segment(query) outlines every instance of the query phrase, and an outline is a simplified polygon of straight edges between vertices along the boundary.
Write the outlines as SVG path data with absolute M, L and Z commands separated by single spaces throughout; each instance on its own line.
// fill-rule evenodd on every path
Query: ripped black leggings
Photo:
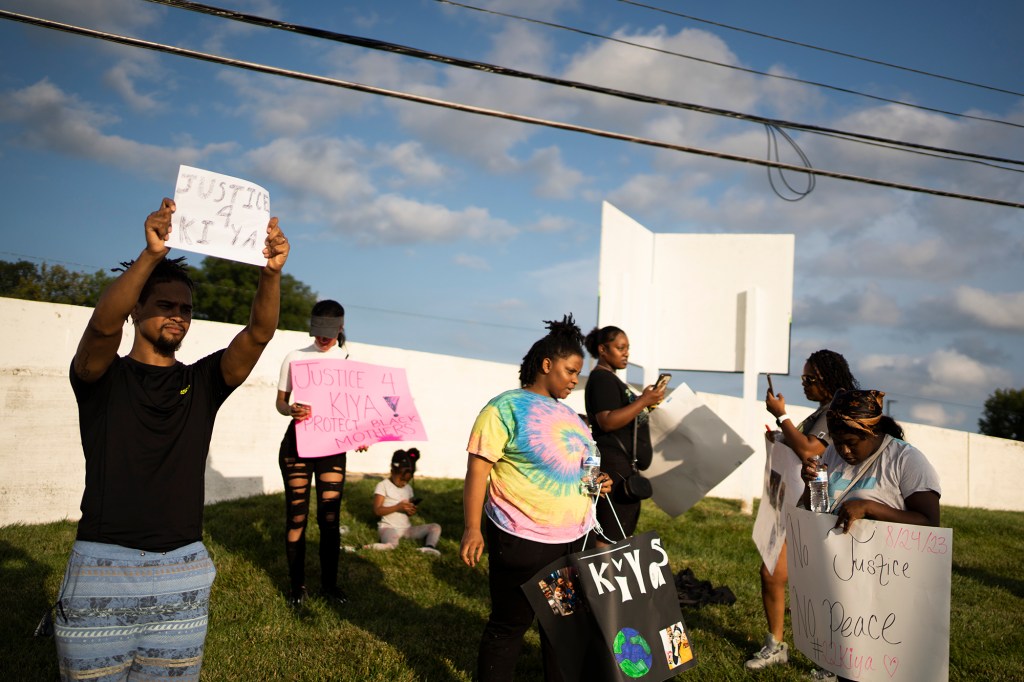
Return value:
M 336 589 L 340 548 L 340 510 L 345 478 L 346 453 L 314 458 L 299 458 L 296 450 L 294 421 L 286 432 L 279 451 L 279 464 L 283 477 L 285 497 L 286 530 L 285 547 L 292 593 L 296 595 L 305 585 L 306 528 L 310 501 L 310 486 L 314 480 L 317 496 L 317 523 L 320 533 L 319 552 L 322 588 L 327 591 Z

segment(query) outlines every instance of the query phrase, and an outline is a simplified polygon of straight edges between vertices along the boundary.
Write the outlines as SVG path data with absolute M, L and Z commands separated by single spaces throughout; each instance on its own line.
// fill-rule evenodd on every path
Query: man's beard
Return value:
M 163 357 L 174 358 L 175 353 L 180 347 L 182 341 L 176 341 L 159 335 L 153 344 L 153 346 L 156 352 Z

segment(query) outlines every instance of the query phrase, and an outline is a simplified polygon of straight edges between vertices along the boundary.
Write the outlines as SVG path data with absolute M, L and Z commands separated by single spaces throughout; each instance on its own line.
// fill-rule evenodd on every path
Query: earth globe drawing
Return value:
M 639 678 L 650 672 L 653 661 L 651 648 L 637 630 L 627 627 L 621 629 L 615 636 L 612 647 L 613 652 L 616 662 L 623 673 L 632 678 Z

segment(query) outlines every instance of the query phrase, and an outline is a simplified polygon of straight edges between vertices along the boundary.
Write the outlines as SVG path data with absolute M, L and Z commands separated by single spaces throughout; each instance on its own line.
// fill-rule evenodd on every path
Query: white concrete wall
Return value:
M 78 518 L 84 475 L 76 405 L 67 377 L 70 360 L 92 309 L 0 298 L 0 405 L 4 406 L 0 426 L 0 525 Z M 350 343 L 352 359 L 405 368 L 430 442 L 374 445 L 366 454 L 349 453 L 350 472 L 385 473 L 394 448 L 415 445 L 423 452 L 420 476 L 463 477 L 465 469 L 465 446 L 471 424 L 484 403 L 499 392 L 518 385 L 518 365 L 482 361 L 392 348 Z M 207 475 L 208 502 L 280 490 L 282 485 L 277 463 L 277 448 L 288 421 L 273 408 L 280 363 L 289 350 L 307 345 L 310 337 L 300 332 L 278 332 L 247 382 L 237 389 L 220 411 L 212 440 Z M 1024 501 L 1009 483 L 1024 474 L 1024 443 L 913 424 L 904 424 L 910 441 L 921 447 L 942 476 L 944 504 L 1024 510 Z M 188 363 L 226 345 L 239 329 L 236 325 L 195 321 L 178 357 Z M 710 493 L 715 496 L 741 499 L 759 496 L 764 451 L 758 443 L 756 455 Z M 740 433 L 744 406 L 739 398 L 702 393 L 701 398 Z M 130 349 L 132 328 L 126 324 L 121 353 Z M 582 412 L 582 390 L 577 390 L 568 402 Z M 811 410 L 794 405 L 787 411 L 799 420 Z

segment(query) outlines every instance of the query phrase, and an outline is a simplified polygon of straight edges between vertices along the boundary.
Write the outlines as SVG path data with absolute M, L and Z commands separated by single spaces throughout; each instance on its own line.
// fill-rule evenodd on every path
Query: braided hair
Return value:
M 544 321 L 548 330 L 548 334 L 534 343 L 522 360 L 519 373 L 521 387 L 525 388 L 533 384 L 541 370 L 543 359 L 559 359 L 575 356 L 583 357 L 583 335 L 570 314 L 563 316 L 561 321 Z
M 602 328 L 594 327 L 585 337 L 584 344 L 589 354 L 594 358 L 599 358 L 599 346 L 612 343 L 619 335 L 625 332 L 619 327 L 609 325 Z
M 827 393 L 830 399 L 841 389 L 860 389 L 859 383 L 853 376 L 846 360 L 841 354 L 825 349 L 813 352 L 807 359 L 807 364 L 819 375 L 822 387 Z
M 150 275 L 139 294 L 138 303 L 144 305 L 155 285 L 175 281 L 184 283 L 189 289 L 190 293 L 195 294 L 195 285 L 189 274 L 185 256 L 176 258 L 164 258 L 159 261 Z M 118 267 L 112 268 L 111 271 L 124 273 L 133 265 L 134 260 L 120 262 Z

